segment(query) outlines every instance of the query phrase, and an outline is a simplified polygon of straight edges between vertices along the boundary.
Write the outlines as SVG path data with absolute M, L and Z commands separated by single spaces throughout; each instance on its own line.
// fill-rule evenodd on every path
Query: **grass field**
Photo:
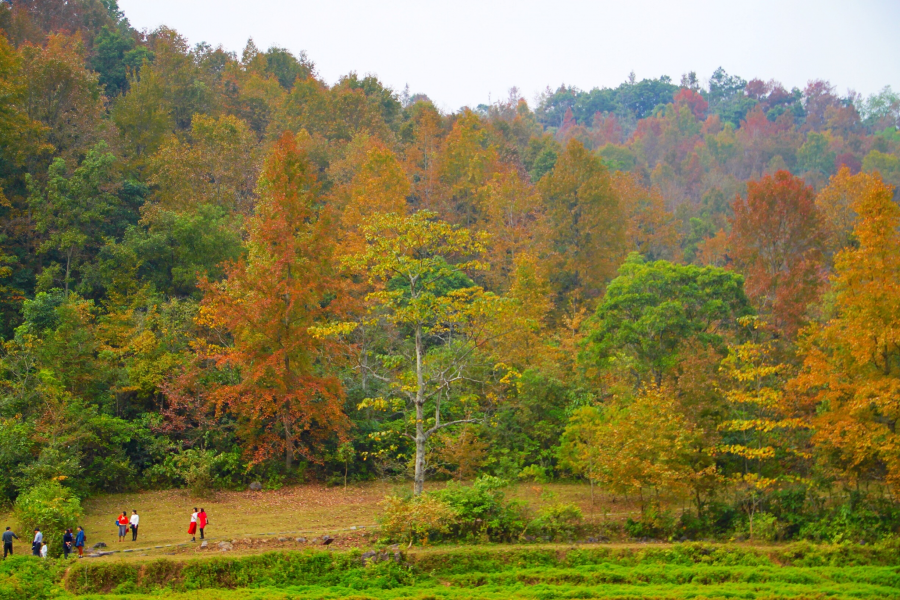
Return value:
M 406 492 L 407 487 L 380 483 L 340 488 L 306 485 L 261 492 L 226 492 L 209 499 L 195 500 L 182 491 L 158 491 L 95 497 L 85 502 L 89 546 L 101 540 L 111 548 L 133 550 L 80 561 L 44 560 L 20 556 L 0 563 L 0 600 L 28 598 L 34 600 L 78 598 L 148 600 L 155 597 L 172 600 L 328 599 L 413 600 L 513 599 L 532 600 L 597 598 L 614 599 L 883 599 L 900 598 L 900 545 L 894 543 L 866 546 L 847 544 L 841 546 L 721 544 L 585 544 L 438 546 L 395 549 L 380 544 L 366 527 L 375 524 L 380 502 L 386 494 Z M 592 512 L 586 486 L 561 484 L 538 486 L 524 484 L 510 488 L 508 495 L 536 506 L 551 493 L 554 501 L 578 503 L 587 517 Z M 202 505 L 210 515 L 211 549 L 202 552 L 186 535 L 191 508 Z M 117 543 L 113 519 L 117 512 L 137 508 L 142 518 L 139 542 Z M 638 509 L 634 504 L 599 495 L 593 510 L 596 519 L 623 520 Z M 312 538 L 335 534 L 337 541 L 329 547 L 293 541 L 299 535 Z M 216 540 L 238 540 L 232 552 L 215 551 Z M 363 564 L 362 552 L 377 550 L 382 562 Z
M 211 541 L 242 539 L 235 549 L 236 554 L 253 553 L 277 548 L 296 548 L 295 537 L 315 538 L 327 534 L 337 537 L 336 547 L 345 548 L 368 545 L 369 538 L 365 529 L 353 531 L 352 527 L 371 528 L 375 523 L 380 509 L 378 505 L 386 495 L 408 493 L 410 485 L 377 482 L 344 487 L 328 487 L 317 484 L 290 486 L 277 490 L 220 492 L 209 498 L 193 498 L 184 490 L 153 491 L 96 496 L 84 501 L 85 517 L 81 525 L 85 528 L 88 545 L 105 542 L 110 550 L 135 550 L 125 554 L 119 553 L 101 560 L 143 558 L 148 556 L 193 553 L 199 544 L 178 545 L 190 542 L 187 530 L 193 507 L 204 507 L 211 520 L 206 532 Z M 557 501 L 577 503 L 587 518 L 591 513 L 589 487 L 577 484 L 522 484 L 509 487 L 508 496 L 537 506 L 548 491 Z M 638 510 L 635 504 L 597 494 L 593 511 L 595 518 L 623 519 Z M 141 520 L 138 542 L 132 542 L 129 534 L 125 543 L 119 543 L 114 518 L 124 510 L 130 515 L 132 509 L 138 510 Z M 0 515 L 0 525 L 18 526 L 11 514 Z M 278 542 L 277 537 L 289 537 L 291 542 Z M 430 484 L 432 489 L 443 484 Z

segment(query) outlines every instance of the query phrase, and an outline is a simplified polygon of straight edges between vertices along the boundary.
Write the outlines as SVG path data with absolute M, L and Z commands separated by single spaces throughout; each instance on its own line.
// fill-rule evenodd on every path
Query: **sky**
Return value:
M 304 50 L 316 66 L 317 74 L 331 85 L 346 73 L 373 74 L 396 92 L 425 93 L 445 112 L 507 98 L 513 86 L 531 103 L 548 86 L 573 85 L 585 90 L 619 85 L 633 71 L 638 79 L 669 75 L 676 84 L 683 73 L 694 70 L 704 84 L 717 66 L 746 79 L 775 79 L 789 87 L 804 87 L 809 80 L 828 79 L 842 95 L 850 89 L 867 96 L 889 85 L 900 92 L 900 0 L 757 0 L 753 2 L 626 0 L 615 1 L 533 0 L 414 0 L 119 0 L 119 5 L 134 28 L 152 30 L 163 24 L 177 30 L 192 44 L 204 42 L 240 53 L 250 37 L 261 50 L 277 45 L 296 53 Z

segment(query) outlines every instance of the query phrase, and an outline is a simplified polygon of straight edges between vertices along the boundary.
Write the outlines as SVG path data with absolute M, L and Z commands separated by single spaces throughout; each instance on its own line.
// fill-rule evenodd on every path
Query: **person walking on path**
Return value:
M 124 542 L 127 532 L 129 520 L 124 510 L 117 518 L 119 542 Z
M 83 551 L 85 543 L 85 533 L 82 527 L 78 525 L 74 543 L 79 555 L 78 558 L 83 558 Z
M 188 532 L 188 534 L 192 536 L 192 542 L 196 542 L 196 537 L 198 513 L 197 508 L 194 508 L 191 517 Z
M 136 510 L 133 510 L 130 519 L 130 526 L 132 534 L 132 541 L 136 541 L 137 539 L 139 523 L 140 519 L 138 514 Z
M 71 552 L 73 547 L 74 537 L 72 533 L 72 529 L 68 528 L 65 532 L 63 538 L 63 551 L 64 559 L 68 559 L 68 557 Z
M 38 527 L 34 531 L 34 536 L 32 544 L 32 551 L 34 556 L 40 556 L 41 549 L 43 541 L 43 535 Z
M 48 546 L 46 543 L 42 542 L 40 547 L 39 554 L 41 558 L 46 559 L 48 556 Z
M 197 521 L 201 540 L 205 539 L 204 538 L 204 532 L 205 528 L 209 523 L 207 515 L 204 508 L 200 508 L 200 510 L 197 516 Z
M 4 560 L 8 555 L 13 555 L 13 539 L 19 539 L 17 535 L 13 532 L 8 525 L 2 535 L 4 551 L 3 556 Z

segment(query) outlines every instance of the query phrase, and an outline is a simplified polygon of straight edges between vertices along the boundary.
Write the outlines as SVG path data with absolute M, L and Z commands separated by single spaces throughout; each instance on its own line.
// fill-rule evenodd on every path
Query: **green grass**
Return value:
M 56 598 L 135 599 L 350 599 L 395 600 L 406 599 L 514 599 L 543 600 L 558 598 L 760 599 L 900 599 L 900 556 L 896 543 L 867 547 L 795 545 L 772 548 L 737 547 L 732 545 L 682 544 L 663 546 L 625 547 L 598 546 L 576 549 L 511 547 L 435 548 L 403 555 L 400 560 L 362 566 L 359 550 L 347 552 L 312 551 L 267 553 L 247 556 L 229 556 L 181 561 L 163 559 L 141 562 L 83 561 L 70 565 L 24 557 L 0 564 L 0 599 L 29 597 L 38 600 Z

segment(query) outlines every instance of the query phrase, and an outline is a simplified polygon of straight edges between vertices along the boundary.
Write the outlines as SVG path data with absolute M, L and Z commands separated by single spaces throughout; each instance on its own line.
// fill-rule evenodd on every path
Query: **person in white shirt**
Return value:
M 195 507 L 191 516 L 188 532 L 189 535 L 192 535 L 192 542 L 196 541 L 195 537 L 197 529 L 198 509 Z
M 40 556 L 41 548 L 43 540 L 43 536 L 40 530 L 36 528 L 33 533 L 35 533 L 32 545 L 33 555 L 36 556 Z
M 40 551 L 40 556 L 45 559 L 48 557 L 48 547 L 46 543 L 42 543 Z
M 136 541 L 138 533 L 139 520 L 140 520 L 139 516 L 136 510 L 132 510 L 133 514 L 130 518 L 130 525 L 132 533 L 132 541 Z

